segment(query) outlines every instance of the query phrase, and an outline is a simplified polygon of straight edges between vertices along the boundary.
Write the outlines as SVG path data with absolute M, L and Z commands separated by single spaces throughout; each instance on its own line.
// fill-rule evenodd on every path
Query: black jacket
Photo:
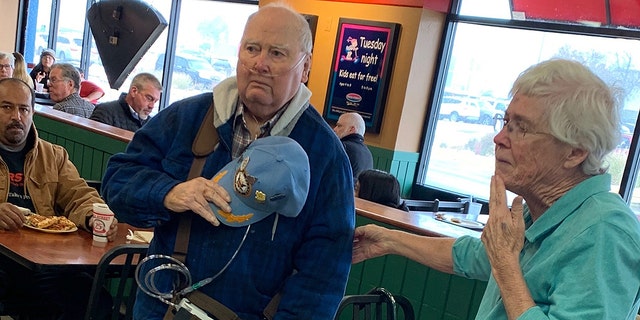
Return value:
M 354 181 L 355 181 L 359 173 L 365 170 L 373 169 L 373 160 L 371 152 L 368 148 L 364 143 L 364 138 L 361 134 L 353 133 L 342 138 L 341 140 L 343 144 L 351 165 L 353 173 Z
M 118 100 L 98 104 L 95 108 L 89 119 L 97 121 L 134 132 L 138 129 L 142 127 L 143 123 L 138 119 L 134 118 L 126 101 L 125 100 L 127 93 L 122 93 Z M 149 117 L 147 121 L 151 118 Z

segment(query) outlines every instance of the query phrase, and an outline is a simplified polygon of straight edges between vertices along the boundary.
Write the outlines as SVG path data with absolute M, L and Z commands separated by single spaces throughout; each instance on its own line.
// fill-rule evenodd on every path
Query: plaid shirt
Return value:
M 81 98 L 76 91 L 61 101 L 57 103 L 53 106 L 53 109 L 66 112 L 80 117 L 89 118 L 94 110 L 95 106 L 89 102 Z
M 233 160 L 239 157 L 252 141 L 258 138 L 261 138 L 270 135 L 270 131 L 273 126 L 279 119 L 286 109 L 286 105 L 282 108 L 270 119 L 260 126 L 260 134 L 255 137 L 252 136 L 248 128 L 245 120 L 243 111 L 245 107 L 240 101 L 236 111 L 233 132 L 234 130 L 232 153 Z

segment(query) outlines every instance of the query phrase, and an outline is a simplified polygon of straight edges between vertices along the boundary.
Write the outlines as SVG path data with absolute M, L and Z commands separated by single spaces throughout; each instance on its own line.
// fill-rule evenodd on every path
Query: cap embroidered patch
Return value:
M 240 157 L 230 162 L 214 176 L 214 180 L 228 191 L 232 199 L 230 203 L 232 212 L 224 212 L 212 203 L 209 204 L 221 223 L 231 226 L 245 226 L 260 221 L 275 212 L 286 217 L 296 217 L 300 212 L 305 204 L 309 189 L 310 179 L 310 170 L 307 154 L 295 140 L 282 136 L 271 136 L 255 140 L 247 148 Z

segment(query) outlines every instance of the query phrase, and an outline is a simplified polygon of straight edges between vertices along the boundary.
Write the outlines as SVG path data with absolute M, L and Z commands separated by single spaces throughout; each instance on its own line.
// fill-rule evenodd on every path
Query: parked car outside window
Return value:
M 469 98 L 447 97 L 445 96 L 440 107 L 439 119 L 448 119 L 453 122 L 461 121 L 475 123 L 480 120 L 480 108 L 479 101 Z
M 174 58 L 173 72 L 186 74 L 191 80 L 194 86 L 212 87 L 221 81 L 227 77 L 220 72 L 215 70 L 213 66 L 207 61 L 201 58 L 193 56 L 181 54 L 177 54 Z M 165 54 L 159 54 L 156 62 L 155 69 L 160 71 L 163 67 L 165 58 Z

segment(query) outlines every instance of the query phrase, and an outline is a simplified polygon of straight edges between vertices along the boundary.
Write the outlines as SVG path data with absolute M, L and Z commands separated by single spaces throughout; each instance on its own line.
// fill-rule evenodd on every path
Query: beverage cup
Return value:
M 469 204 L 469 210 L 467 216 L 466 214 L 466 219 L 468 220 L 477 221 L 479 215 L 483 204 L 471 201 Z
M 95 203 L 93 206 L 93 246 L 105 247 L 108 241 L 107 238 L 107 233 L 109 230 L 114 218 L 114 214 L 109 208 L 106 204 L 99 203 Z
M 36 83 L 35 86 L 35 91 L 40 93 L 44 91 L 44 84 L 42 83 Z

